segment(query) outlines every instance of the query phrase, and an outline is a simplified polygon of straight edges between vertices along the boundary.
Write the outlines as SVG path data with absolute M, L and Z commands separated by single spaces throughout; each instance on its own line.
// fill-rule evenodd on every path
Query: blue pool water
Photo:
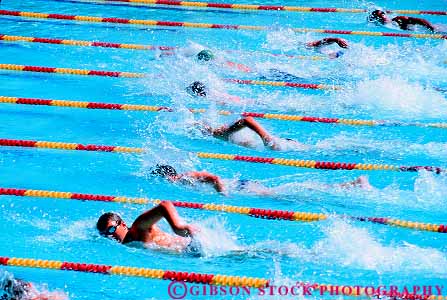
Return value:
M 302 44 L 328 35 L 293 33 L 291 27 L 398 32 L 394 29 L 366 24 L 366 14 L 267 12 L 150 7 L 135 7 L 131 5 L 109 5 L 71 1 L 21 1 L 3 0 L 0 9 L 78 15 L 211 23 L 274 26 L 270 31 L 247 31 L 78 23 L 67 21 L 0 17 L 0 34 L 110 42 L 176 46 L 190 52 L 198 48 L 207 47 L 229 60 L 255 68 L 259 74 L 250 74 L 200 64 L 186 56 L 162 56 L 160 51 L 140 51 L 27 43 L 0 42 L 0 63 L 148 73 L 143 79 L 111 78 L 0 71 L 0 96 L 7 96 L 170 106 L 177 109 L 176 113 L 95 110 L 2 104 L 0 108 L 0 138 L 143 147 L 147 150 L 143 155 L 0 147 L 0 183 L 2 187 L 141 197 L 333 214 L 387 217 L 427 223 L 446 224 L 447 177 L 427 172 L 412 173 L 376 171 L 327 171 L 231 161 L 198 159 L 194 153 L 198 151 L 270 157 L 400 165 L 426 165 L 447 167 L 447 129 L 412 127 L 363 127 L 258 119 L 262 126 L 277 136 L 298 140 L 310 146 L 306 150 L 297 148 L 278 152 L 262 148 L 248 149 L 203 136 L 190 125 L 200 118 L 215 126 L 234 121 L 238 115 L 222 116 L 214 112 L 219 109 L 362 119 L 390 120 L 406 122 L 447 122 L 446 94 L 433 88 L 447 89 L 447 41 L 439 40 L 377 37 L 346 35 L 351 48 L 338 60 L 298 60 L 264 54 L 321 55 L 304 48 Z M 343 285 L 440 285 L 447 279 L 447 237 L 443 234 L 331 218 L 323 222 L 307 223 L 257 219 L 242 215 L 186 209 L 178 209 L 184 220 L 201 226 L 204 256 L 200 258 L 120 245 L 99 236 L 95 228 L 97 217 L 105 211 L 117 211 L 129 223 L 148 207 L 126 204 L 9 196 L 1 196 L 0 256 L 131 266 L 168 270 L 268 278 L 277 285 L 310 282 Z M 72 299 L 168 299 L 168 281 L 116 276 L 12 267 L 4 267 L 20 278 L 63 291 Z M 276 191 L 275 196 L 258 196 L 232 190 L 227 196 L 217 194 L 210 188 L 193 188 L 170 184 L 149 176 L 151 167 L 160 162 L 173 164 L 179 171 L 209 170 L 230 182 L 239 179 L 257 180 Z M 236 85 L 224 82 L 221 78 L 258 79 L 273 68 L 294 74 L 304 83 L 324 83 L 344 86 L 340 91 L 316 91 L 266 86 Z M 391 9 L 446 10 L 447 2 L 393 1 L 368 2 L 339 0 L 330 2 L 274 1 L 266 4 L 323 7 L 368 8 L 375 6 Z M 213 101 L 190 98 L 183 89 L 194 80 L 202 80 L 214 90 L 239 96 L 250 104 L 224 107 Z M 367 175 L 373 190 L 335 188 L 329 185 L 352 180 Z M 422 15 L 426 19 L 445 28 L 445 16 Z M 188 112 L 189 107 L 210 109 L 208 114 L 194 115 Z M 210 299 L 189 295 L 185 299 Z M 287 299 L 274 295 L 265 299 Z

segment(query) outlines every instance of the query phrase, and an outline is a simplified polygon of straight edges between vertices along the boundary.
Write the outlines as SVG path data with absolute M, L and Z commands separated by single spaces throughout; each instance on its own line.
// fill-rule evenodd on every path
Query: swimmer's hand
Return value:
M 192 236 L 201 230 L 197 227 L 192 225 L 182 225 L 184 226 L 179 226 L 179 227 L 174 229 L 174 232 L 178 235 L 184 237 L 188 237 Z
M 187 228 L 176 228 L 178 229 L 174 229 L 174 232 L 178 235 L 184 237 L 188 237 L 192 235 L 191 231 Z
M 213 130 L 213 129 L 210 125 L 205 122 L 201 121 L 195 121 L 192 123 L 192 127 L 197 129 L 202 132 L 201 133 L 205 135 L 209 135 L 212 134 Z
M 225 186 L 223 182 L 220 177 L 210 173 L 206 171 L 195 171 L 193 172 L 188 172 L 187 175 L 188 176 L 197 180 L 201 182 L 212 184 L 217 192 L 224 193 L 225 193 Z
M 348 44 L 346 40 L 340 38 L 336 38 L 335 37 L 334 42 L 338 44 L 339 47 L 347 49 L 348 48 Z

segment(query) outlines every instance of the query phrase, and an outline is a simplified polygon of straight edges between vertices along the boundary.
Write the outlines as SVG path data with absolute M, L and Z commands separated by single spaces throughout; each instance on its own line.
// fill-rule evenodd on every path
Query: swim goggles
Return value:
M 107 236 L 112 235 L 116 232 L 118 226 L 120 226 L 122 222 L 121 220 L 117 220 L 116 222 L 115 220 L 115 224 L 114 226 L 110 226 L 105 230 L 103 234 Z

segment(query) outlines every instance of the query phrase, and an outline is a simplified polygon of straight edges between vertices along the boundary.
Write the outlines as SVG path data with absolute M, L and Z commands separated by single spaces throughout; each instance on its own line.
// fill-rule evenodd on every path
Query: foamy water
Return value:
M 417 83 L 411 83 L 404 79 L 396 75 L 394 76 L 382 76 L 377 79 L 365 80 L 357 84 L 353 90 L 344 90 L 336 95 L 337 101 L 342 101 L 348 105 L 354 105 L 359 106 L 371 116 L 376 119 L 399 117 L 399 119 L 407 120 L 431 118 L 447 118 L 447 101 L 441 93 Z

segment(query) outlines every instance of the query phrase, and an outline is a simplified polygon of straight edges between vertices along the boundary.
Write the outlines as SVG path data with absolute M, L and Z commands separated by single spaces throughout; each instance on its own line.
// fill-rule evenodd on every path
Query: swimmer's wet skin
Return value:
M 193 171 L 182 174 L 178 174 L 176 170 L 172 166 L 166 165 L 156 165 L 151 174 L 154 175 L 163 177 L 173 182 L 177 182 L 185 184 L 193 184 L 197 181 L 198 182 L 211 184 L 217 192 L 225 193 L 225 188 L 223 183 L 219 176 L 217 176 L 206 171 Z
M 180 219 L 174 206 L 168 201 L 163 201 L 157 206 L 143 213 L 137 217 L 129 229 L 120 216 L 114 213 L 105 213 L 97 220 L 97 228 L 100 234 L 106 237 L 114 239 L 121 243 L 126 244 L 132 242 L 152 243 L 162 248 L 170 250 L 185 251 L 191 242 L 191 237 L 196 229 L 190 225 L 181 224 Z M 159 229 L 156 225 L 162 218 L 166 219 L 173 231 L 178 236 L 174 236 Z
M 273 150 L 281 150 L 280 145 L 276 142 L 274 137 L 267 132 L 258 122 L 251 117 L 246 117 L 239 120 L 228 126 L 225 125 L 215 129 L 212 129 L 211 134 L 215 137 L 223 140 L 228 141 L 231 135 L 245 128 L 249 128 L 259 136 L 262 140 L 265 146 Z M 243 142 L 241 145 L 245 145 Z
M 422 26 L 426 28 L 432 32 L 436 32 L 435 28 L 431 23 L 424 19 L 412 17 L 404 16 L 397 16 L 390 19 L 384 11 L 380 10 L 373 10 L 368 17 L 368 21 L 371 22 L 383 25 L 392 23 L 396 23 L 400 29 L 405 30 L 411 30 L 410 25 L 417 25 Z
M 307 43 L 306 46 L 309 47 L 318 48 L 336 43 L 339 47 L 347 49 L 348 48 L 348 44 L 346 40 L 340 38 L 336 38 L 331 37 L 327 38 L 324 38 L 324 39 L 311 42 Z
M 151 173 L 153 176 L 160 176 L 165 178 L 172 182 L 178 182 L 184 184 L 193 185 L 197 182 L 211 184 L 217 192 L 223 193 L 225 196 L 229 189 L 239 192 L 246 192 L 261 196 L 273 195 L 277 193 L 274 188 L 270 188 L 263 185 L 255 180 L 241 179 L 237 180 L 233 186 L 230 182 L 230 187 L 227 187 L 226 181 L 214 174 L 204 171 L 192 171 L 181 174 L 178 174 L 176 170 L 172 166 L 166 165 L 156 165 Z M 356 180 L 332 185 L 324 184 L 319 184 L 322 186 L 326 186 L 329 188 L 335 188 L 339 187 L 344 188 L 352 188 L 359 187 L 363 189 L 371 189 L 372 187 L 369 183 L 367 178 L 363 176 L 359 176 Z

